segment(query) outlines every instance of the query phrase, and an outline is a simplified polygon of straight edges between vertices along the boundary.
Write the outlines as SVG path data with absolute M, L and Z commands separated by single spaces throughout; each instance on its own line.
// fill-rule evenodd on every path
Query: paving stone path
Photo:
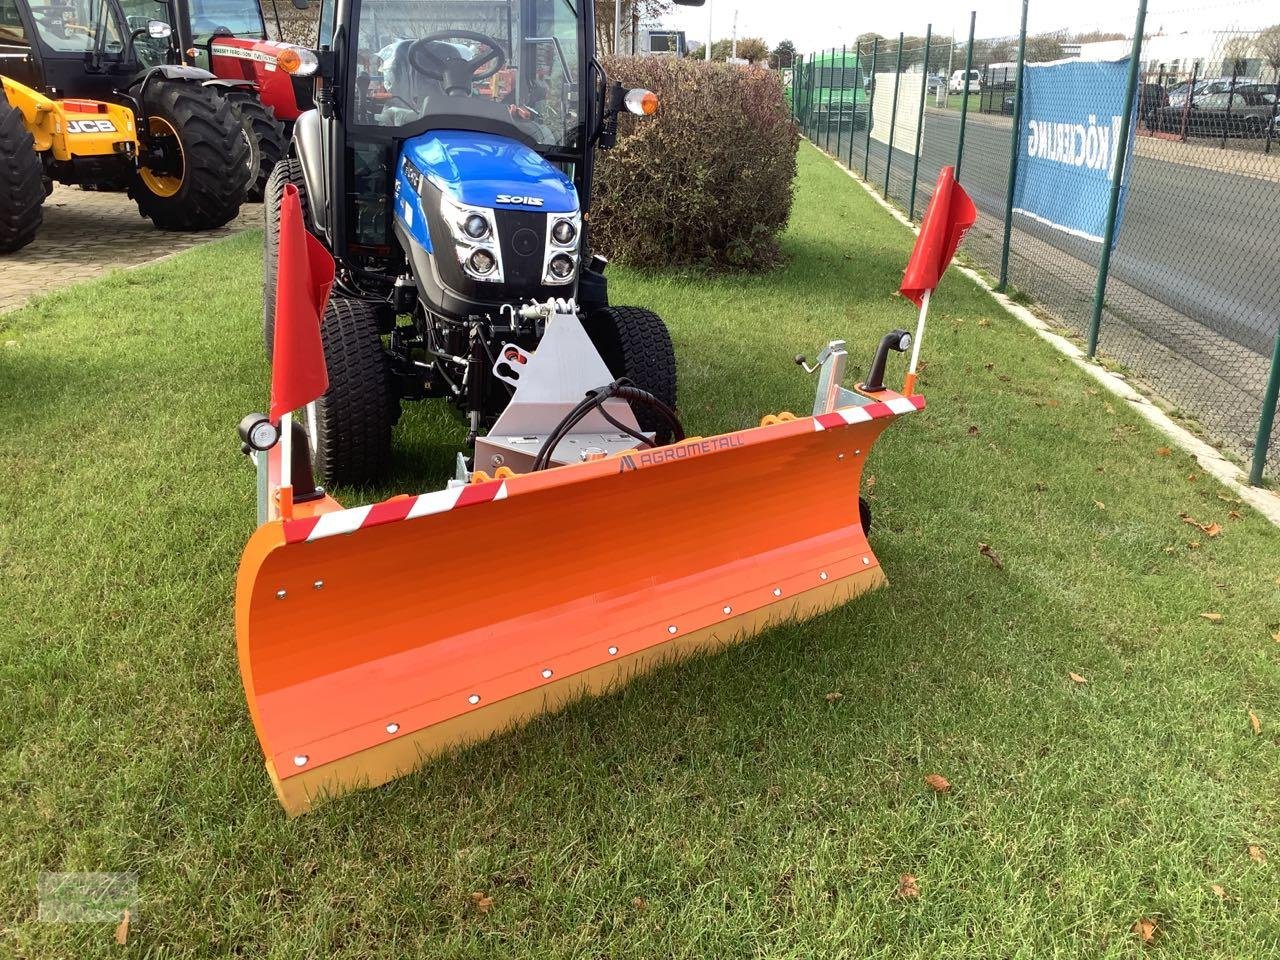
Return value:
M 58 185 L 44 203 L 44 222 L 33 243 L 14 254 L 0 255 L 0 313 L 23 306 L 29 298 L 63 286 L 100 276 L 115 269 L 135 267 L 216 239 L 261 225 L 261 205 L 245 204 L 238 218 L 219 230 L 196 233 L 181 233 L 156 230 L 150 221 L 139 216 L 136 205 L 124 194 L 89 191 Z

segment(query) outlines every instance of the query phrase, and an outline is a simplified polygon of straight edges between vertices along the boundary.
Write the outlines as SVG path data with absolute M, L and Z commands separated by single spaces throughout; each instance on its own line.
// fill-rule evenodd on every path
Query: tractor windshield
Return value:
M 580 124 L 581 0 L 359 0 L 357 31 L 358 55 L 353 77 L 358 123 L 388 128 L 408 127 L 434 115 L 465 116 L 513 123 L 545 149 L 574 145 Z
M 124 50 L 124 40 L 114 12 L 104 0 L 71 0 L 71 2 L 48 5 L 33 5 L 29 8 L 41 42 L 54 53 L 90 53 L 100 50 L 107 53 L 118 54 Z
M 246 3 L 241 0 L 191 0 L 191 28 L 193 36 L 197 43 L 204 43 L 214 36 L 230 36 L 255 39 L 265 38 L 265 31 L 260 9 L 258 3 Z

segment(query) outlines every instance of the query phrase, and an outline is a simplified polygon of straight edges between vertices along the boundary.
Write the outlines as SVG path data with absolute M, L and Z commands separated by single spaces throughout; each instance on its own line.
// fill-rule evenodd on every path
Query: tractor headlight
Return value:
M 460 204 L 441 193 L 440 202 L 441 214 L 453 240 L 458 261 L 465 274 L 475 281 L 503 282 L 503 266 L 500 250 L 496 240 L 497 234 L 494 213 L 491 209 Z
M 552 228 L 552 237 L 555 242 L 562 246 L 567 246 L 573 243 L 577 235 L 577 228 L 571 220 L 565 219 L 557 219 Z
M 490 232 L 489 224 L 486 218 L 481 215 L 476 213 L 472 213 L 466 217 L 462 224 L 462 231 L 470 238 L 476 240 L 484 239 Z
M 552 257 L 548 266 L 549 277 L 557 282 L 564 282 L 571 278 L 576 266 L 574 259 L 567 254 L 559 253 Z
M 486 277 L 497 267 L 497 260 L 492 251 L 481 247 L 471 253 L 466 262 L 466 266 L 469 272 L 478 277 Z
M 543 283 L 549 285 L 561 285 L 571 283 L 576 275 L 580 243 L 581 225 L 581 215 L 577 212 L 548 214 L 544 264 Z

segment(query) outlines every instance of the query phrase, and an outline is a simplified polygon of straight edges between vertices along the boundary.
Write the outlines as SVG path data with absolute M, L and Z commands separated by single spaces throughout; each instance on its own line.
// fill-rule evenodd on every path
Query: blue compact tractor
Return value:
M 470 450 L 510 402 L 522 363 L 537 349 L 550 316 L 574 314 L 612 376 L 657 402 L 632 404 L 642 435 L 659 444 L 668 440 L 677 391 L 674 353 L 664 322 L 649 309 L 609 305 L 604 257 L 592 254 L 588 219 L 595 149 L 613 146 L 619 112 L 653 113 L 656 96 L 611 83 L 595 56 L 594 3 L 572 0 L 324 0 L 319 35 L 331 41 L 299 69 L 315 71 L 315 109 L 298 117 L 288 156 L 276 166 L 266 190 L 265 327 L 267 350 L 272 349 L 279 211 L 286 185 L 297 186 L 307 226 L 334 255 L 338 275 L 321 327 L 331 386 L 314 411 L 311 448 L 316 482 L 359 485 L 385 476 L 392 460 L 392 433 L 404 400 L 448 398 L 468 420 Z M 468 469 L 491 470 L 496 464 L 467 461 Z

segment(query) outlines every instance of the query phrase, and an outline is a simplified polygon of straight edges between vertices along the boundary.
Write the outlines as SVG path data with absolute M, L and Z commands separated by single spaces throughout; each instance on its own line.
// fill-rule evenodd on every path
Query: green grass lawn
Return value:
M 1277 957 L 1280 947 L 1280 536 L 1142 423 L 958 275 L 949 276 L 934 300 L 923 381 L 929 409 L 889 427 L 868 465 L 875 545 L 891 586 L 804 625 L 780 626 L 739 647 L 645 677 L 619 692 L 448 757 L 387 787 L 352 795 L 292 822 L 278 810 L 243 703 L 232 634 L 232 593 L 238 554 L 254 523 L 254 481 L 233 433 L 240 415 L 267 404 L 260 326 L 259 235 L 246 235 L 49 297 L 0 321 L 0 910 L 0 957 L 880 957 Z M 682 410 L 693 434 L 751 425 L 764 411 L 807 409 L 814 385 L 790 361 L 841 335 L 864 370 L 876 338 L 915 316 L 893 293 L 912 239 L 835 167 L 805 146 L 784 270 L 745 279 L 612 271 L 613 300 L 651 304 L 670 320 L 681 362 Z M 63 925 L 35 919 L 39 871 L 134 871 L 141 903 L 126 949 L 113 944 L 113 923 Z M 441 484 L 463 430 L 434 404 L 405 415 L 397 487 L 414 492 Z M 1144 948 L 1130 928 L 1143 917 L 1156 922 L 1155 942 Z M 896 895 L 903 873 L 918 878 L 918 898 Z M 938 795 L 923 780 L 937 772 L 953 785 Z M 1178 517 L 1222 526 L 1213 538 Z M 1001 570 L 978 552 L 981 541 L 1000 554 Z M 472 903 L 473 891 L 494 898 L 484 913 Z

